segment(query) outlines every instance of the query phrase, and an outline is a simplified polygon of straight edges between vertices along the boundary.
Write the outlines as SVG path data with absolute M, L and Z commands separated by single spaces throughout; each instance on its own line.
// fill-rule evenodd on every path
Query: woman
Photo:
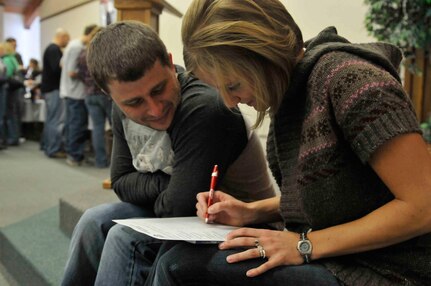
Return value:
M 198 246 L 182 243 L 173 247 L 160 258 L 155 273 L 154 285 L 272 285 L 429 285 L 431 278 L 431 160 L 421 135 L 412 106 L 401 85 L 397 70 L 401 57 L 400 50 L 388 44 L 352 44 L 338 35 L 332 26 L 304 45 L 300 29 L 279 0 L 194 0 L 184 18 L 182 30 L 185 64 L 190 72 L 218 89 L 228 107 L 241 103 L 253 106 L 258 112 L 257 126 L 268 111 L 271 121 L 267 147 L 269 164 L 282 193 L 280 197 L 249 203 L 239 201 L 219 191 L 215 194 L 215 203 L 207 208 L 208 193 L 198 193 L 197 214 L 203 219 L 207 211 L 212 222 L 241 226 L 270 222 L 282 218 L 286 229 L 282 231 L 248 228 L 241 228 L 230 233 L 218 249 L 213 246 Z

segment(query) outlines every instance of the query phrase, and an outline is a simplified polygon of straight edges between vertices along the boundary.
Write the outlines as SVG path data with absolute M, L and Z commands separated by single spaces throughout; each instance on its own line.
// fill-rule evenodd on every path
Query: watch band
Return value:
M 309 262 L 310 264 L 310 254 L 303 254 L 304 262 L 308 264 Z M 301 241 L 308 240 L 307 236 L 307 232 L 302 232 L 300 235 L 300 237 Z
M 304 259 L 304 263 L 310 263 L 311 259 L 311 256 L 313 248 L 311 241 L 307 238 L 307 234 L 312 230 L 310 228 L 309 230 L 305 232 L 299 233 L 299 240 L 297 245 L 297 249 L 303 258 Z

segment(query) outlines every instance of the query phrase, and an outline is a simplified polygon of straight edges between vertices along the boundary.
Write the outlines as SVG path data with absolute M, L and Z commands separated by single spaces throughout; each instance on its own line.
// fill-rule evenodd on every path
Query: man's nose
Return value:
M 164 107 L 163 102 L 151 99 L 147 101 L 147 113 L 148 115 L 153 117 L 158 118 L 163 116 L 163 111 Z

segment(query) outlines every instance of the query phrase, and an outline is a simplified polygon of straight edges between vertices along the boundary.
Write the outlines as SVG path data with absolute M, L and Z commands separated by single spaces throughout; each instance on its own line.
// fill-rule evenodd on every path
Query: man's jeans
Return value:
M 272 269 L 259 276 L 251 278 L 246 276 L 246 272 L 250 269 L 257 267 L 267 261 L 259 258 L 236 263 L 229 264 L 226 260 L 226 256 L 243 250 L 219 250 L 217 245 L 194 245 L 186 242 L 182 242 L 175 245 L 162 255 L 154 269 L 155 273 L 152 283 L 148 280 L 146 285 L 150 285 L 159 286 L 163 285 L 170 286 L 178 285 L 185 286 L 191 286 L 204 285 L 209 286 L 218 285 L 222 286 L 229 285 L 269 285 L 273 286 L 296 285 L 317 285 L 322 286 L 327 285 L 336 286 L 340 285 L 337 279 L 324 267 L 317 263 L 313 263 L 296 266 L 280 266 Z
M 19 145 L 19 139 L 21 135 L 21 108 L 20 103 L 22 95 L 23 97 L 24 91 L 22 88 L 17 88 L 19 89 L 11 90 L 7 89 L 7 107 L 6 112 L 7 134 L 7 144 L 12 145 Z
M 74 230 L 70 244 L 68 260 L 66 264 L 65 271 L 61 285 L 67 285 L 74 286 L 79 285 L 83 286 L 88 285 L 94 285 L 95 280 L 98 273 L 99 264 L 102 254 L 106 257 L 105 252 L 110 253 L 112 245 L 117 242 L 113 241 L 105 244 L 107 236 L 115 238 L 117 234 L 111 235 L 111 231 L 121 226 L 116 224 L 111 220 L 116 219 L 122 219 L 138 217 L 154 217 L 154 213 L 150 210 L 131 204 L 123 202 L 118 203 L 104 204 L 87 210 L 80 219 Z M 113 273 L 117 273 L 126 271 L 121 266 L 125 263 L 130 264 L 132 260 L 129 256 L 125 262 L 117 261 L 116 258 L 107 256 L 104 260 L 112 263 Z M 103 273 L 110 271 L 108 267 L 103 266 Z M 124 285 L 124 284 L 107 283 L 101 285 Z M 132 241 L 125 245 L 133 244 Z
M 7 84 L 3 83 L 5 84 L 0 84 L 0 145 L 5 144 L 6 144 L 6 131 L 5 120 L 7 101 L 7 95 L 6 91 L 7 87 Z
M 66 109 L 67 107 L 66 116 L 66 132 L 67 136 L 66 145 L 66 150 L 69 156 L 75 161 L 79 162 L 84 159 L 84 155 L 85 143 L 87 138 L 88 122 L 88 115 L 84 100 L 79 100 L 68 98 L 66 98 Z
M 100 262 L 95 284 L 100 286 L 109 285 L 144 285 L 149 275 L 161 245 L 162 241 L 138 232 L 128 227 L 120 225 L 115 225 L 110 230 L 107 238 Z
M 45 99 L 46 107 L 46 116 L 44 128 L 43 133 L 43 147 L 46 155 L 50 157 L 56 153 L 63 150 L 63 134 L 65 113 L 65 109 L 64 100 L 60 98 L 59 94 L 59 90 L 53 90 L 53 91 L 42 94 Z
M 105 140 L 105 127 L 106 119 L 108 119 L 110 125 L 111 123 L 111 119 L 112 103 L 111 99 L 104 95 L 87 95 L 85 99 L 85 103 L 93 123 L 92 133 L 92 143 L 95 154 L 95 166 L 101 168 L 109 166 L 109 159 L 107 155 Z

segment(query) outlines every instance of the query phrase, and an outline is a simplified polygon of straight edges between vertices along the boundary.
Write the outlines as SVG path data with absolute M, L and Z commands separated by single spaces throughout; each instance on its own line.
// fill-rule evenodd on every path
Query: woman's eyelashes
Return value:
M 236 83 L 231 83 L 226 85 L 226 89 L 230 92 L 232 92 L 237 91 L 240 87 L 240 83 L 238 82 Z

